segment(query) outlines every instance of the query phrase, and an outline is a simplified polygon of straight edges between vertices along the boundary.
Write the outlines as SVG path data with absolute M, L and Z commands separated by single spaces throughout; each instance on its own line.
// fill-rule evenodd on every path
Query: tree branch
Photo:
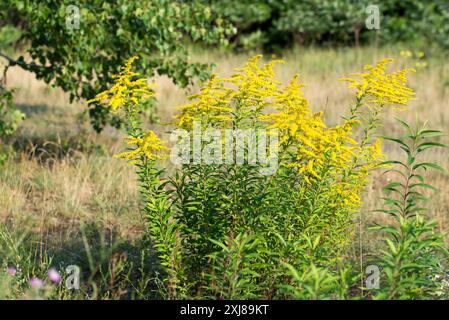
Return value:
M 2 57 L 8 61 L 10 66 L 13 66 L 17 65 L 27 70 L 39 69 L 50 68 L 44 66 L 38 65 L 34 63 L 27 63 L 24 61 L 15 60 L 10 57 L 7 55 L 1 52 L 0 53 L 0 57 Z

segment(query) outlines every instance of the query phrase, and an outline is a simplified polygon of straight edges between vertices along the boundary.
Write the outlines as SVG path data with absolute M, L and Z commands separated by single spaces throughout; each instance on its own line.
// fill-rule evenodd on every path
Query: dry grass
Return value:
M 138 195 L 133 174 L 124 162 L 110 157 L 121 148 L 121 134 L 110 127 L 100 135 L 95 134 L 87 124 L 78 121 L 86 106 L 82 103 L 69 104 L 68 96 L 59 90 L 50 88 L 22 69 L 12 68 L 8 75 L 8 85 L 20 89 L 16 95 L 16 102 L 27 115 L 27 119 L 16 136 L 18 159 L 8 161 L 1 170 L 0 181 L 0 218 L 18 227 L 26 226 L 39 233 L 55 232 L 68 237 L 78 230 L 80 223 L 94 222 L 109 230 L 117 232 L 123 237 L 133 237 L 140 234 L 144 225 L 138 206 Z M 295 73 L 300 73 L 303 82 L 307 84 L 305 92 L 314 110 L 324 110 L 327 122 L 336 122 L 352 101 L 353 96 L 344 83 L 337 80 L 341 76 L 360 70 L 362 65 L 374 62 L 383 57 L 395 57 L 398 51 L 391 49 L 384 49 L 378 52 L 369 48 L 359 50 L 349 49 L 330 50 L 297 48 L 284 55 L 285 64 L 277 67 L 281 82 L 287 83 Z M 421 120 L 429 120 L 433 128 L 449 131 L 447 107 L 449 103 L 449 62 L 441 57 L 429 56 L 429 68 L 420 71 L 411 77 L 411 85 L 417 92 L 418 99 L 412 103 L 410 110 L 400 116 L 410 121 L 415 117 Z M 164 122 L 170 120 L 175 112 L 175 107 L 186 102 L 185 91 L 175 87 L 167 77 L 159 77 L 153 80 L 157 84 L 158 112 Z M 430 182 L 441 190 L 438 194 L 433 195 L 429 203 L 440 228 L 449 232 L 448 218 L 449 210 L 449 177 L 443 174 L 435 174 L 430 177 Z M 194 60 L 211 62 L 217 65 L 215 72 L 225 76 L 234 68 L 242 65 L 250 54 L 236 54 L 206 50 L 195 50 L 193 54 Z M 380 188 L 389 178 L 376 173 L 365 197 L 365 223 L 384 218 L 372 214 L 371 210 L 379 206 Z M 398 127 L 394 122 L 392 115 L 387 115 L 383 132 L 392 135 L 398 134 Z M 446 167 L 449 153 L 445 150 L 426 155 Z M 411 61 L 400 59 L 395 62 L 395 66 L 405 66 Z M 384 151 L 393 157 L 397 154 L 386 145 Z M 186 91 L 196 91 L 194 86 Z

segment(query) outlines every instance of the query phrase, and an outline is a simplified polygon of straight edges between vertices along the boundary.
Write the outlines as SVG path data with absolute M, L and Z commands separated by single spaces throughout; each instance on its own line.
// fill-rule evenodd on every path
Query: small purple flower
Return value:
M 61 281 L 61 277 L 57 270 L 55 268 L 51 268 L 50 270 L 49 268 L 48 274 L 47 272 L 48 277 L 52 282 L 57 284 Z
M 10 266 L 10 267 L 7 268 L 7 274 L 10 275 L 15 275 L 17 271 L 16 268 Z
M 32 288 L 37 289 L 42 288 L 44 284 L 42 280 L 38 278 L 34 277 L 32 278 L 30 278 L 28 284 L 29 282 L 29 284 Z

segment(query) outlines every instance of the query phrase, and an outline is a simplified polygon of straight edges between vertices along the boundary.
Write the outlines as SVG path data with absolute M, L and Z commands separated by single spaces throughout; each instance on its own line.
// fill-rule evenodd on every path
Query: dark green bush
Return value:
M 444 47 L 449 47 L 447 34 L 449 23 L 449 3 L 444 0 L 430 1 L 400 0 L 385 0 L 378 3 L 365 0 L 270 0 L 266 1 L 236 0 L 204 0 L 205 3 L 209 3 L 213 11 L 221 13 L 235 25 L 238 31 L 234 39 L 234 43 L 241 47 L 251 49 L 261 47 L 271 50 L 295 43 L 310 44 L 352 45 L 357 42 L 368 43 L 374 38 L 374 32 L 365 28 L 365 21 L 369 14 L 365 11 L 368 5 L 378 5 L 380 13 L 380 38 L 383 43 L 394 43 L 398 41 L 406 41 L 419 42 L 423 44 L 438 44 Z

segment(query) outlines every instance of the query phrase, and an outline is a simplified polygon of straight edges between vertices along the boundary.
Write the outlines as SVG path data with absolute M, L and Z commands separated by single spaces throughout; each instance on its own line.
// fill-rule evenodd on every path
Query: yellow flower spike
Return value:
M 349 137 L 351 133 L 353 125 L 357 123 L 356 119 L 348 121 L 333 128 L 328 128 L 323 121 L 321 112 L 316 113 L 312 113 L 307 99 L 305 99 L 301 90 L 305 86 L 299 83 L 299 77 L 297 74 L 292 81 L 286 86 L 281 94 L 273 100 L 277 112 L 272 113 L 262 116 L 262 119 L 268 122 L 270 128 L 277 128 L 280 132 L 280 145 L 288 145 L 292 152 L 296 152 L 296 162 L 289 166 L 298 168 L 298 172 L 304 174 L 304 180 L 307 184 L 311 182 L 310 178 L 313 177 L 320 181 L 321 178 L 319 172 L 326 166 L 330 166 L 336 169 L 337 175 L 340 174 L 342 169 L 348 167 L 347 163 L 351 156 L 355 156 L 354 152 L 356 148 L 350 145 L 358 143 Z
M 273 60 L 259 67 L 258 64 L 262 58 L 261 54 L 251 58 L 242 68 L 234 69 L 234 74 L 226 78 L 220 78 L 216 75 L 214 75 L 202 85 L 200 93 L 188 97 L 194 102 L 178 107 L 181 113 L 176 116 L 178 127 L 189 130 L 192 129 L 193 121 L 199 121 L 204 126 L 225 127 L 237 119 L 257 119 L 263 109 L 270 105 L 272 97 L 276 97 L 281 93 L 278 87 L 279 82 L 274 79 L 274 73 L 273 66 L 283 61 L 279 60 Z
M 146 79 L 140 78 L 138 73 L 132 71 L 133 65 L 135 61 L 139 58 L 135 56 L 129 59 L 128 59 L 124 66 L 121 67 L 121 71 L 117 74 L 113 76 L 114 82 L 113 86 L 109 89 L 97 94 L 94 98 L 87 101 L 88 104 L 96 102 L 108 101 L 108 104 L 113 111 L 117 111 L 120 106 L 128 105 L 132 107 L 136 107 L 145 100 L 155 95 L 151 88 L 153 86 L 146 84 Z
M 163 159 L 167 156 L 164 152 L 170 149 L 164 145 L 165 142 L 158 137 L 152 130 L 150 130 L 144 134 L 140 137 L 127 137 L 126 139 L 128 145 L 136 145 L 136 148 L 129 151 L 124 152 L 114 156 L 117 158 L 123 158 L 134 161 L 142 157 L 144 157 L 149 160 Z
M 414 99 L 415 93 L 411 88 L 407 87 L 407 73 L 416 71 L 413 69 L 408 69 L 400 70 L 390 73 L 386 73 L 386 65 L 394 60 L 389 58 L 388 58 L 380 61 L 375 66 L 367 65 L 363 68 L 369 72 L 363 73 L 355 73 L 351 74 L 352 78 L 350 77 L 341 78 L 340 80 L 350 82 L 349 88 L 355 88 L 357 89 L 356 93 L 359 98 L 363 97 L 365 104 L 376 104 L 380 106 L 393 105 L 406 105 L 409 101 Z M 361 78 L 358 80 L 355 78 Z

